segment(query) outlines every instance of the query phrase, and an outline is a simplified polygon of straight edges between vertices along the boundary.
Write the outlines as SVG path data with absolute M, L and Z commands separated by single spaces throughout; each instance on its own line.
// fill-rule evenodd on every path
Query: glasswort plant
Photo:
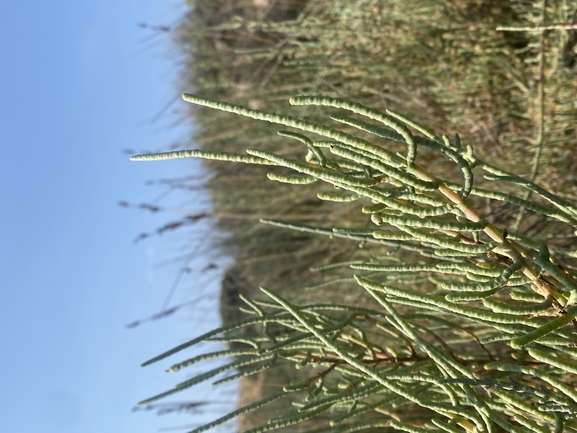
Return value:
M 318 123 L 184 94 L 182 98 L 191 103 L 291 128 L 278 134 L 306 148 L 304 161 L 250 147 L 245 154 L 192 150 L 133 156 L 131 160 L 144 161 L 194 157 L 276 167 L 268 176 L 270 180 L 298 185 L 322 181 L 334 188 L 318 192 L 318 199 L 340 202 L 357 202 L 375 227 L 316 227 L 273 220 L 260 222 L 286 228 L 375 244 L 382 249 L 382 254 L 370 260 L 328 264 L 325 269 L 351 268 L 353 274 L 337 280 L 348 281 L 351 290 L 366 290 L 376 301 L 374 309 L 338 303 L 336 299 L 324 304 L 296 305 L 268 288 L 260 288 L 271 300 L 245 300 L 252 317 L 197 337 L 142 364 L 151 365 L 199 342 L 224 341 L 240 343 L 228 350 L 209 353 L 172 365 L 173 372 L 199 362 L 220 357 L 235 357 L 232 362 L 185 381 L 139 404 L 147 404 L 229 371 L 231 375 L 216 381 L 215 385 L 270 369 L 283 359 L 308 372 L 278 392 L 192 431 L 201 432 L 280 399 L 291 399 L 293 408 L 249 432 L 263 432 L 297 424 L 319 431 L 351 432 L 374 428 L 411 432 L 577 432 L 577 347 L 577 269 L 574 262 L 577 251 L 499 227 L 490 212 L 497 203 L 547 220 L 547 226 L 573 232 L 577 229 L 577 206 L 540 186 L 476 157 L 472 148 L 455 137 L 440 136 L 390 109 L 384 112 L 339 99 L 313 96 L 291 97 L 290 104 L 332 107 L 357 116 L 332 114 L 329 119 L 360 132 L 356 135 Z M 456 181 L 441 178 L 420 154 L 435 152 L 454 164 L 461 176 Z M 233 331 L 256 324 L 262 325 L 263 335 L 238 337 Z M 393 252 L 412 251 L 414 262 L 395 261 Z M 403 143 L 401 152 L 381 143 Z M 531 191 L 530 199 L 518 197 L 524 191 Z M 312 420 L 321 419 L 327 424 L 311 424 Z

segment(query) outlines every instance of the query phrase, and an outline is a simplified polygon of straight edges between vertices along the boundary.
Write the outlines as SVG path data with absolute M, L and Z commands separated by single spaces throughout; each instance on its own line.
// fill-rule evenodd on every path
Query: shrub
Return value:
M 323 268 L 336 274 L 324 284 L 348 284 L 350 290 L 366 290 L 376 301 L 373 309 L 329 298 L 326 303 L 296 305 L 268 288 L 260 288 L 271 300 L 245 300 L 253 317 L 209 332 L 145 362 L 147 366 L 202 341 L 237 342 L 230 350 L 209 353 L 172 365 L 172 372 L 204 360 L 233 356 L 235 361 L 178 384 L 175 388 L 140 403 L 147 404 L 229 371 L 232 375 L 216 381 L 215 385 L 273 368 L 283 358 L 304 371 L 300 378 L 278 392 L 193 431 L 203 431 L 280 399 L 291 399 L 293 408 L 250 431 L 261 432 L 301 423 L 318 431 L 352 432 L 375 428 L 412 432 L 548 432 L 577 431 L 577 393 L 574 388 L 577 369 L 576 333 L 577 299 L 574 235 L 577 225 L 577 207 L 540 186 L 476 157 L 471 146 L 461 143 L 458 135 L 441 137 L 390 109 L 383 112 L 339 99 L 303 96 L 290 99 L 291 104 L 334 107 L 357 115 L 332 114 L 332 120 L 372 135 L 371 141 L 325 125 L 184 94 L 188 102 L 292 128 L 278 133 L 305 146 L 305 161 L 266 151 L 248 148 L 245 154 L 191 150 L 135 156 L 134 161 L 195 157 L 274 167 L 268 178 L 274 181 L 299 185 L 322 181 L 332 189 L 320 188 L 318 199 L 336 202 L 360 202 L 362 212 L 378 227 L 316 227 L 266 219 L 263 223 L 340 238 L 347 238 L 375 246 L 363 261 L 332 262 Z M 233 331 L 256 324 L 262 325 L 262 335 L 240 337 Z M 456 171 L 430 157 L 433 151 L 452 163 Z M 537 236 L 523 236 L 523 231 L 538 225 L 542 228 Z M 516 231 L 501 226 L 501 222 L 515 220 Z M 493 187 L 478 187 L 480 175 Z M 402 152 L 387 144 L 402 143 Z M 310 424 L 310 420 L 321 419 L 327 424 Z M 445 179 L 455 173 L 460 175 L 457 181 Z M 293 130 L 314 134 L 314 140 Z M 503 209 L 514 217 L 507 219 L 501 215 Z

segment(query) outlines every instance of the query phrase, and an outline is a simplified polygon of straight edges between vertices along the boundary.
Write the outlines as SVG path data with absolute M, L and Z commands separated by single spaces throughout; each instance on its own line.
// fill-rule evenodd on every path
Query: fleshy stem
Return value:
M 536 291 L 545 297 L 554 299 L 557 309 L 561 312 L 565 303 L 563 296 L 545 281 L 539 277 L 538 273 L 523 259 L 531 254 L 527 249 L 511 240 L 506 239 L 502 232 L 493 225 L 488 223 L 482 231 L 499 244 L 499 248 L 498 252 L 511 258 L 514 262 L 520 260 L 524 263 L 522 271 L 533 283 Z M 411 168 L 412 173 L 420 179 L 425 181 L 436 182 L 439 186 L 438 190 L 442 194 L 457 206 L 470 221 L 477 222 L 481 221 L 481 216 L 476 209 L 472 207 L 455 192 L 444 184 L 441 180 L 432 175 L 420 167 L 414 164 Z
M 497 252 L 509 257 L 514 261 L 522 261 L 523 265 L 522 273 L 532 281 L 534 290 L 546 298 L 552 298 L 559 313 L 564 313 L 565 300 L 562 294 L 541 278 L 537 272 L 523 258 L 530 257 L 532 253 L 520 245 L 506 238 L 502 232 L 490 223 L 482 231 L 499 245 Z M 256 119 L 284 125 L 315 133 L 324 133 L 332 138 L 345 142 L 351 137 L 339 131 L 328 129 L 315 124 L 290 117 L 272 113 L 265 113 L 240 106 L 198 97 L 191 94 L 183 94 L 183 99 L 188 102 Z M 406 166 L 406 171 L 421 180 L 436 183 L 440 193 L 457 206 L 470 221 L 477 222 L 481 220 L 480 214 L 472 207 L 457 193 L 452 190 L 443 182 L 415 163 Z M 404 165 L 405 161 L 391 152 L 386 152 L 387 156 L 393 164 Z M 324 98 L 328 104 L 342 100 L 330 100 L 330 98 Z

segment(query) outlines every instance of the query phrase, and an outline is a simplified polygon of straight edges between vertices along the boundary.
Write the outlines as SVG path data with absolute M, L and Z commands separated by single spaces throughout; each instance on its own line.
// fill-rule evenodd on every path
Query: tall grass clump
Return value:
M 508 163 L 499 165 L 570 200 L 575 200 L 577 160 L 575 156 L 577 106 L 574 97 L 577 86 L 576 50 L 577 34 L 568 23 L 575 21 L 575 1 L 461 0 L 442 2 L 435 0 L 372 0 L 368 1 L 299 0 L 188 0 L 190 8 L 175 36 L 184 53 L 183 75 L 190 92 L 257 110 L 279 112 L 323 123 L 323 107 L 286 106 L 286 100 L 294 94 L 317 94 L 356 101 L 370 107 L 386 107 L 400 113 L 410 113 L 416 121 L 425 125 L 443 125 L 443 130 L 460 132 L 462 140 L 472 145 L 478 158 Z M 242 294 L 255 296 L 248 288 L 273 283 L 278 290 L 291 289 L 306 269 L 334 260 L 352 260 L 350 242 L 335 243 L 307 232 L 274 231 L 271 226 L 254 224 L 251 220 L 287 218 L 308 225 L 358 224 L 355 202 L 337 203 L 310 199 L 317 186 L 313 183 L 296 188 L 279 182 L 261 183 L 263 166 L 242 164 L 230 165 L 208 160 L 205 165 L 218 181 L 207 184 L 219 228 L 230 234 L 226 241 L 226 251 L 234 251 L 236 263 L 226 274 L 223 293 L 232 285 L 233 305 L 226 307 L 230 297 L 223 295 L 223 321 L 236 320 L 236 306 L 240 302 L 233 287 L 240 285 Z M 195 126 L 194 144 L 198 149 L 242 153 L 248 142 L 253 147 L 293 157 L 284 137 L 270 134 L 269 125 L 196 105 L 190 112 L 190 120 Z M 547 230 L 545 219 L 521 210 L 513 213 L 506 203 L 488 201 L 482 203 L 484 214 L 491 213 L 494 222 L 533 237 Z M 438 154 L 429 153 L 441 171 L 448 165 Z M 355 259 L 364 259 L 372 247 L 369 243 L 363 251 L 355 251 Z M 335 283 L 330 288 L 339 287 L 339 297 L 355 298 Z M 556 242 L 569 242 L 564 232 L 557 235 Z M 343 132 L 353 133 L 355 127 L 341 124 Z M 315 284 L 320 281 L 323 271 L 312 276 Z M 483 188 L 485 179 L 479 177 L 475 186 Z M 307 292 L 308 300 L 317 297 L 319 292 Z M 528 190 L 520 197 L 526 199 L 534 193 Z M 275 235 L 274 246 L 266 240 Z
M 270 287 L 260 287 L 268 299 L 244 300 L 251 317 L 204 334 L 142 364 L 153 364 L 200 342 L 230 342 L 232 349 L 208 353 L 174 364 L 169 370 L 177 371 L 196 363 L 220 357 L 232 357 L 232 362 L 182 382 L 171 389 L 140 403 L 151 403 L 227 372 L 214 385 L 270 370 L 285 360 L 299 371 L 299 378 L 278 391 L 197 429 L 198 433 L 282 399 L 287 409 L 249 431 L 255 433 L 282 428 L 340 432 L 369 431 L 444 432 L 577 432 L 577 332 L 577 276 L 575 240 L 577 205 L 526 178 L 499 168 L 508 162 L 481 159 L 459 135 L 441 136 L 393 110 L 382 111 L 334 97 L 302 96 L 289 99 L 292 105 L 336 109 L 324 122 L 315 122 L 185 94 L 184 99 L 190 103 L 290 128 L 277 131 L 284 146 L 277 151 L 249 148 L 243 153 L 191 150 L 134 156 L 137 161 L 195 157 L 268 167 L 268 179 L 295 188 L 317 186 L 318 200 L 357 206 L 368 223 L 356 226 L 343 219 L 339 227 L 264 219 L 262 223 L 303 232 L 357 241 L 348 260 L 333 259 L 314 269 L 325 274 L 323 282 L 310 286 L 305 280 L 291 291 L 304 293 L 298 304 Z M 374 302 L 365 308 L 347 298 L 324 297 L 322 302 L 306 302 L 306 293 L 321 293 L 336 283 L 351 293 L 367 292 Z M 239 334 L 238 330 L 259 324 L 261 335 Z M 537 225 L 541 228 L 538 233 L 524 234 Z

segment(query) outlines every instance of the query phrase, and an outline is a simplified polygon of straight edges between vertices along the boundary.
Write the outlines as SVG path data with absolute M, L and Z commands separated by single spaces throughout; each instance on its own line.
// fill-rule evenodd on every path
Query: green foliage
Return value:
M 460 0 L 443 1 L 433 0 L 312 0 L 186 0 L 190 7 L 175 35 L 183 54 L 183 87 L 205 97 L 325 123 L 323 106 L 286 106 L 286 100 L 293 95 L 313 93 L 352 100 L 369 107 L 388 107 L 384 114 L 401 121 L 397 113 L 409 113 L 419 122 L 440 131 L 459 131 L 463 142 L 473 145 L 477 156 L 533 181 L 567 199 L 575 200 L 574 178 L 577 106 L 573 103 L 577 77 L 575 54 L 576 31 L 561 28 L 543 33 L 534 30 L 542 23 L 572 22 L 576 1 Z M 260 218 L 272 220 L 282 218 L 310 226 L 322 224 L 344 229 L 372 223 L 358 213 L 355 193 L 329 189 L 318 191 L 320 181 L 294 189 L 288 182 L 309 182 L 307 177 L 279 169 L 273 182 L 262 182 L 266 167 L 205 161 L 205 165 L 217 181 L 206 184 L 220 231 L 228 233 L 222 249 L 234 254 L 236 264 L 226 272 L 221 315 L 225 324 L 240 319 L 237 291 L 255 298 L 258 285 L 272 285 L 282 294 L 303 295 L 301 302 L 322 301 L 326 294 L 364 305 L 371 302 L 368 294 L 351 293 L 345 285 L 336 282 L 321 291 L 293 292 L 308 268 L 339 260 L 368 260 L 376 243 L 366 241 L 363 251 L 350 248 L 354 240 L 336 243 L 308 232 L 275 231 L 273 227 L 254 223 Z M 189 111 L 194 128 L 193 146 L 206 151 L 245 154 L 244 147 L 253 147 L 300 160 L 289 140 L 271 133 L 268 124 L 197 106 Z M 511 212 L 507 204 L 492 199 L 477 203 L 485 215 L 492 214 L 492 223 L 524 234 L 525 238 L 555 242 L 555 246 L 571 249 L 571 232 L 534 212 Z M 435 173 L 457 180 L 451 163 L 436 152 L 423 149 L 420 156 L 434 158 L 427 165 Z M 515 184 L 504 184 L 490 196 L 507 196 L 527 206 L 538 206 L 526 198 L 529 190 L 519 196 Z M 347 112 L 333 114 L 340 130 L 365 138 L 370 135 L 347 123 Z M 496 30 L 500 26 L 531 27 L 531 32 Z M 478 193 L 491 186 L 478 176 L 474 184 Z M 398 260 L 407 260 L 413 246 L 402 246 Z M 323 282 L 324 271 L 311 276 L 311 286 Z M 341 167 L 358 171 L 358 166 L 346 167 L 349 160 L 342 160 Z M 417 129 L 419 135 L 430 138 L 430 133 Z M 387 145 L 394 153 L 404 148 Z M 408 201 L 413 199 L 409 192 L 401 192 Z M 347 152 L 344 143 L 334 151 Z M 457 252 L 439 249 L 438 254 Z M 459 145 L 451 133 L 450 142 Z M 317 192 L 323 201 L 312 198 Z
M 184 78 L 194 93 L 264 111 L 274 111 L 333 127 L 366 140 L 375 131 L 386 129 L 340 113 L 330 116 L 337 124 L 326 120 L 323 107 L 284 106 L 289 95 L 313 93 L 354 100 L 366 106 L 390 108 L 383 113 L 411 127 L 414 134 L 459 148 L 459 141 L 473 145 L 478 158 L 494 166 L 474 169 L 475 183 L 467 200 L 494 226 L 510 230 L 507 239 L 537 248 L 546 241 L 555 255 L 575 256 L 572 218 L 545 199 L 531 198 L 538 183 L 543 197 L 553 190 L 562 200 L 575 201 L 574 172 L 576 60 L 574 27 L 556 24 L 575 21 L 575 1 L 431 0 L 376 0 L 355 2 L 335 0 L 187 0 L 191 7 L 176 35 L 185 57 Z M 358 212 L 360 205 L 377 221 L 411 210 L 402 204 L 421 204 L 434 214 L 452 206 L 434 195 L 403 190 L 406 181 L 389 180 L 399 191 L 388 191 L 390 202 L 371 205 L 356 193 L 324 186 L 322 181 L 310 183 L 314 177 L 281 167 L 269 174 L 276 182 L 262 182 L 269 166 L 207 162 L 214 179 L 207 186 L 220 227 L 232 235 L 227 239 L 226 252 L 234 251 L 236 263 L 224 276 L 222 318 L 226 325 L 246 317 L 238 312 L 238 291 L 262 301 L 251 289 L 268 285 L 295 304 L 313 304 L 336 298 L 342 304 L 374 309 L 369 293 L 357 290 L 347 264 L 391 262 L 390 266 L 427 261 L 459 265 L 471 253 L 414 241 L 409 229 L 402 231 L 383 222 L 377 233 L 366 215 Z M 313 148 L 297 147 L 283 136 L 270 133 L 270 125 L 198 106 L 192 111 L 196 146 L 212 153 L 228 152 L 254 159 L 243 151 L 248 146 L 302 162 L 315 164 Z M 475 298 L 492 311 L 518 315 L 539 313 L 553 299 L 512 287 L 509 296 L 524 306 L 486 294 L 491 290 L 446 293 L 449 298 Z M 436 151 L 418 147 L 419 158 L 433 175 L 454 180 L 445 184 L 457 192 L 464 186 L 458 177 L 461 170 Z M 302 370 L 294 371 L 280 357 L 271 369 L 242 381 L 242 386 L 265 382 L 268 386 L 255 394 L 265 398 L 278 382 L 293 380 Z M 429 288 L 438 277 L 438 272 L 386 273 L 387 284 Z M 275 416 L 287 399 L 275 401 L 239 420 L 241 431 Z M 399 169 L 368 154 L 361 155 L 371 161 L 367 166 L 338 156 L 340 168 L 356 176 L 370 176 L 368 165 L 384 162 L 392 172 Z M 421 123 L 461 133 L 461 137 L 440 137 L 398 115 L 409 112 Z M 227 335 L 239 341 L 264 329 L 254 322 Z M 497 278 L 504 269 L 495 266 L 493 275 L 466 270 L 471 284 Z M 330 151 L 330 140 L 317 140 L 314 146 L 334 155 L 351 151 L 344 143 Z M 368 140 L 395 153 L 407 148 L 374 136 Z M 368 424 L 380 413 L 368 408 L 350 430 Z M 317 431 L 331 415 L 319 414 L 319 423 L 302 422 L 299 429 Z M 492 260 L 479 255 L 476 260 L 489 273 Z M 483 341 L 506 341 L 507 332 Z M 273 334 L 281 331 L 273 324 L 266 324 Z M 233 342 L 231 348 L 240 349 L 246 344 Z M 374 270 L 359 271 L 370 279 Z M 269 224 L 251 224 L 260 217 Z M 300 228 L 300 233 L 276 227 Z M 319 271 L 305 275 L 309 266 Z M 471 238 L 484 235 L 471 231 Z M 521 281 L 516 274 L 509 282 Z
M 376 0 L 352 2 L 348 0 L 188 0 L 189 8 L 175 37 L 183 53 L 183 88 L 212 99 L 325 123 L 323 106 L 285 106 L 289 96 L 312 93 L 353 100 L 368 107 L 387 107 L 383 114 L 401 121 L 397 113 L 409 113 L 419 122 L 438 131 L 459 132 L 463 143 L 473 144 L 477 157 L 532 181 L 566 199 L 575 200 L 575 90 L 577 83 L 575 48 L 577 32 L 561 28 L 540 33 L 541 20 L 550 23 L 572 22 L 575 10 L 575 1 L 530 2 L 514 0 L 412 0 Z M 236 265 L 227 271 L 225 281 L 235 282 L 222 295 L 222 316 L 225 324 L 239 319 L 237 288 L 246 295 L 259 296 L 252 288 L 269 284 L 282 294 L 299 284 L 306 269 L 336 260 L 368 260 L 375 242 L 366 242 L 363 251 L 351 249 L 353 241 L 336 243 L 308 232 L 274 231 L 273 227 L 255 224 L 258 219 L 286 219 L 310 226 L 321 225 L 348 228 L 371 223 L 358 213 L 353 192 L 325 189 L 318 192 L 320 181 L 296 189 L 284 181 L 262 182 L 266 167 L 244 164 L 230 165 L 208 160 L 205 165 L 217 180 L 206 185 L 220 229 L 230 235 L 223 241 L 226 252 L 234 252 Z M 253 147 L 300 160 L 289 140 L 271 133 L 268 124 L 195 105 L 190 112 L 194 129 L 193 146 L 206 151 L 245 154 L 244 147 Z M 494 224 L 522 234 L 529 240 L 546 240 L 570 251 L 572 233 L 564 225 L 550 224 L 538 213 L 523 211 L 539 205 L 527 200 L 530 189 L 521 194 L 513 182 L 487 194 L 525 205 L 515 213 L 502 200 L 479 200 L 478 205 Z M 433 159 L 427 165 L 435 173 L 457 181 L 454 164 L 433 150 L 421 149 L 421 156 Z M 345 285 L 334 283 L 323 292 L 350 302 L 370 304 L 370 295 L 351 294 Z M 347 112 L 335 113 L 339 129 L 364 139 L 371 135 L 347 123 Z M 324 299 L 320 291 L 306 291 L 298 302 Z M 478 175 L 474 184 L 478 195 L 491 185 Z M 500 26 L 532 27 L 530 32 L 496 30 Z M 398 260 L 409 260 L 410 246 L 403 246 Z M 323 271 L 311 276 L 311 285 L 323 282 Z M 359 166 L 345 167 L 349 160 L 342 160 L 341 167 L 357 171 Z M 280 169 L 273 177 L 294 175 Z M 430 138 L 432 133 L 417 129 L 419 135 Z M 404 149 L 390 144 L 386 147 L 394 152 Z M 452 134 L 444 140 L 458 144 Z M 344 143 L 334 151 L 347 152 Z M 312 199 L 317 192 L 326 201 Z M 309 182 L 299 177 L 286 181 Z M 457 252 L 439 249 L 438 254 Z M 401 192 L 410 201 L 410 192 Z
M 556 240 L 545 238 L 554 230 L 572 234 L 577 228 L 577 206 L 534 183 L 500 168 L 476 156 L 471 146 L 442 138 L 401 115 L 382 112 L 340 99 L 325 97 L 293 97 L 290 104 L 328 106 L 365 116 L 378 125 L 336 114 L 329 118 L 356 128 L 365 138 L 324 124 L 184 94 L 185 101 L 301 131 L 280 133 L 289 147 L 299 145 L 307 155 L 303 160 L 267 150 L 245 149 L 248 155 L 202 151 L 181 151 L 132 157 L 139 161 L 191 157 L 201 157 L 274 167 L 270 178 L 306 189 L 311 181 L 321 181 L 319 198 L 358 207 L 377 226 L 314 227 L 302 224 L 269 220 L 263 222 L 303 232 L 352 239 L 373 245 L 363 260 L 333 261 L 321 269 L 334 274 L 326 283 L 345 284 L 350 292 L 363 290 L 374 299 L 372 308 L 335 300 L 297 305 L 269 288 L 260 288 L 270 300 L 245 301 L 253 317 L 200 336 L 143 364 L 152 364 L 200 342 L 225 341 L 237 344 L 231 350 L 211 353 L 173 365 L 172 371 L 215 357 L 234 356 L 236 360 L 183 382 L 171 390 L 141 402 L 145 404 L 237 368 L 231 378 L 245 377 L 278 366 L 282 359 L 303 370 L 302 378 L 285 386 L 281 391 L 193 431 L 200 432 L 279 399 L 290 400 L 294 408 L 249 431 L 257 433 L 323 418 L 329 431 L 344 432 L 388 428 L 392 431 L 425 432 L 577 432 L 577 381 L 573 376 L 577 371 L 577 283 L 576 250 L 558 247 Z M 524 218 L 542 218 L 549 230 L 531 239 L 497 225 L 493 215 L 482 211 L 496 208 L 495 204 L 504 204 L 512 212 L 525 208 Z M 456 166 L 459 182 L 444 179 L 455 171 L 434 172 L 437 160 L 429 158 L 431 150 Z M 262 335 L 241 336 L 233 331 L 257 324 L 262 325 Z M 473 184 L 483 176 L 493 188 L 478 188 Z M 323 291 L 304 284 L 293 291 Z M 383 144 L 403 143 L 402 152 Z M 411 251 L 412 263 L 406 261 L 402 251 Z M 333 192 L 321 190 L 327 183 Z M 299 132 L 314 133 L 313 139 Z

